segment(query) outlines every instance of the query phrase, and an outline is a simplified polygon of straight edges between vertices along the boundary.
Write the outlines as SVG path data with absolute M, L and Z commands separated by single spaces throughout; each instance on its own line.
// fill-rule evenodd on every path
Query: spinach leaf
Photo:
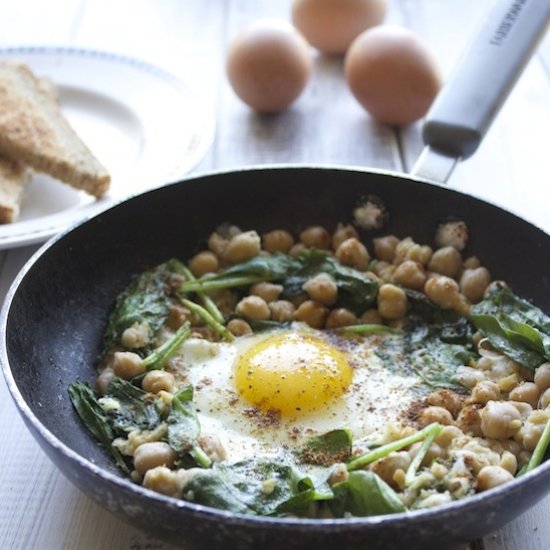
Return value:
M 123 332 L 136 323 L 147 323 L 149 327 L 149 337 L 153 337 L 164 323 L 168 315 L 171 302 L 166 290 L 167 279 L 171 273 L 171 261 L 158 266 L 153 270 L 142 273 L 117 299 L 114 310 L 109 318 L 105 335 L 105 346 L 106 350 L 119 343 Z
M 197 280 L 184 282 L 180 288 L 180 292 L 189 292 L 206 291 L 223 288 L 229 288 L 243 286 L 247 286 L 257 282 L 266 281 L 279 281 L 285 278 L 289 272 L 299 268 L 299 263 L 292 257 L 288 255 L 280 253 L 276 253 L 270 256 L 257 256 L 245 262 L 233 266 L 220 273 Z
M 113 457 L 118 467 L 127 474 L 131 473 L 119 450 L 111 444 L 114 439 L 113 431 L 108 416 L 103 410 L 89 384 L 81 382 L 77 382 L 69 385 L 69 393 L 71 401 L 75 409 L 85 426 L 91 433 Z
M 196 475 L 184 489 L 184 495 L 191 491 L 193 498 L 193 502 L 237 512 L 261 515 L 272 515 L 292 513 L 298 513 L 306 508 L 312 501 L 332 498 L 332 492 L 324 486 L 319 490 L 313 486 L 313 482 L 283 459 L 277 462 L 265 459 L 250 459 L 233 464 L 216 463 L 211 469 Z
M 281 298 L 286 299 L 291 299 L 302 293 L 304 283 L 310 278 L 320 273 L 326 273 L 334 279 L 339 291 L 337 307 L 344 307 L 358 314 L 362 313 L 374 303 L 378 292 L 379 285 L 360 271 L 340 264 L 334 259 L 321 250 L 310 249 L 302 252 L 296 259 L 300 267 L 291 272 L 282 282 L 284 288 Z
M 179 463 L 181 467 L 191 467 L 197 465 L 201 467 L 207 468 L 211 466 L 212 462 L 206 453 L 203 451 L 198 443 L 198 438 L 200 434 L 200 426 L 193 401 L 194 390 L 192 385 L 190 384 L 177 392 L 173 397 L 171 404 L 171 408 L 166 420 L 168 426 L 166 438 L 169 445 L 177 454 L 179 458 Z
M 391 487 L 375 474 L 371 472 L 361 470 L 350 473 L 347 480 L 333 485 L 334 499 L 329 504 L 336 517 L 342 517 L 346 511 L 354 516 L 359 517 L 397 513 L 406 511 L 406 508 Z
M 193 401 L 194 388 L 191 384 L 176 392 L 171 403 L 171 409 L 166 420 L 168 425 L 167 434 L 167 439 L 171 448 L 179 454 L 183 454 L 191 450 L 200 434 L 200 427 Z
M 135 429 L 148 430 L 154 430 L 162 421 L 161 416 L 152 396 L 143 390 L 134 385 L 130 382 L 120 378 L 114 378 L 110 383 L 107 389 L 107 396 L 112 397 L 118 401 L 119 407 L 108 414 L 110 423 L 116 435 L 120 435 L 128 433 Z
M 303 293 L 302 285 L 310 278 L 322 272 L 329 274 L 335 279 L 339 292 L 338 306 L 347 308 L 359 314 L 363 312 L 371 306 L 375 299 L 378 291 L 378 284 L 360 271 L 341 265 L 323 251 L 315 249 L 310 249 L 303 252 L 296 258 L 280 253 L 276 253 L 270 256 L 258 256 L 248 261 L 234 266 L 221 273 L 198 280 L 184 282 L 180 288 L 181 292 L 200 291 L 206 291 L 215 289 L 248 286 L 256 282 L 265 281 L 279 282 L 284 288 L 281 297 L 287 300 Z
M 472 349 L 472 337 L 470 328 L 459 321 L 446 324 L 430 324 L 417 317 L 411 317 L 400 334 L 387 335 L 377 344 L 376 353 L 387 368 L 401 374 L 415 375 L 422 380 L 424 387 L 419 386 L 414 389 L 423 392 L 432 391 L 436 388 L 445 388 L 461 392 L 465 391 L 456 378 L 456 371 L 459 366 L 466 365 L 476 356 Z
M 304 463 L 328 466 L 337 462 L 347 462 L 351 456 L 352 444 L 352 439 L 351 432 L 346 429 L 333 430 L 321 435 L 310 438 L 305 444 L 300 453 L 300 458 Z
M 465 391 L 456 379 L 456 371 L 459 366 L 467 365 L 475 355 L 472 351 L 459 344 L 450 344 L 442 340 L 441 331 L 429 326 L 427 332 L 424 325 L 408 332 L 405 338 L 405 351 L 411 370 L 428 386 L 433 389 L 444 388 L 460 391 Z
M 550 318 L 541 310 L 527 301 L 514 295 L 510 290 L 502 285 L 496 285 L 489 295 L 481 302 L 472 307 L 469 317 L 473 325 L 485 335 L 493 346 L 522 365 L 533 370 L 546 360 L 550 360 Z

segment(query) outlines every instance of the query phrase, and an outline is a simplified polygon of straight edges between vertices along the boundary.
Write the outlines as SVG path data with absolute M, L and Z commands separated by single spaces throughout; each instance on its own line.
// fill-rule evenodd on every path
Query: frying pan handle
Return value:
M 423 129 L 423 138 L 427 148 L 411 172 L 415 175 L 445 182 L 457 161 L 471 156 L 476 150 L 497 113 L 507 97 L 542 37 L 550 20 L 550 0 L 497 0 L 453 73 L 436 99 L 426 118 Z

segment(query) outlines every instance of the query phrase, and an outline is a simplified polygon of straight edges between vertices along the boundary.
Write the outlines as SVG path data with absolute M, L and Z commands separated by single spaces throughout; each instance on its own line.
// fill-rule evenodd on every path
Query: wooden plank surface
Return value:
M 160 65 L 185 79 L 211 104 L 217 115 L 217 135 L 213 146 L 196 171 L 264 163 L 348 164 L 405 170 L 412 165 L 421 148 L 418 123 L 398 132 L 373 122 L 355 102 L 343 80 L 341 59 L 316 56 L 312 82 L 290 111 L 274 117 L 255 115 L 239 102 L 227 84 L 224 74 L 224 54 L 229 40 L 245 24 L 261 16 L 288 17 L 290 0 L 67 0 L 0 2 L 1 46 L 25 44 L 70 44 L 127 54 Z M 0 548 L 49 549 L 57 548 L 167 550 L 173 548 L 118 521 L 75 489 L 54 467 L 34 441 L 16 412 L 2 379 L 0 393 Z M 546 39 L 476 156 L 459 168 L 451 183 L 463 190 L 489 198 L 550 229 L 547 147 L 550 118 L 550 38 Z M 393 0 L 387 21 L 412 27 L 432 47 L 446 75 L 457 59 L 479 14 L 490 4 L 490 0 L 464 0 L 454 3 L 432 0 Z M 474 545 L 477 550 L 545 550 L 550 547 L 550 497 L 510 525 Z M 4 296 L 15 275 L 37 247 L 28 247 L 0 253 L 0 296 Z

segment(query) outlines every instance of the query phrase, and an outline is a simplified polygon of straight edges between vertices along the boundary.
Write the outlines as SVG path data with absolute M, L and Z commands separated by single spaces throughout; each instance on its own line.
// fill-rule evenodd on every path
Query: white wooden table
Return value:
M 0 47 L 14 45 L 69 45 L 95 48 L 130 55 L 160 65 L 185 79 L 211 104 L 216 113 L 217 133 L 213 147 L 195 172 L 250 164 L 292 162 L 350 164 L 407 171 L 421 149 L 418 124 L 398 132 L 376 124 L 357 106 L 342 78 L 342 59 L 317 57 L 312 82 L 293 108 L 277 117 L 256 117 L 235 98 L 224 77 L 224 56 L 228 41 L 241 26 L 261 16 L 288 17 L 290 0 L 48 0 L 1 0 L 0 5 Z M 23 425 L 2 380 L 0 384 L 0 548 L 41 549 L 75 548 L 94 549 L 167 549 L 172 548 L 122 523 L 81 494 L 52 465 Z M 550 127 L 550 35 L 541 46 L 475 157 L 458 168 L 450 184 L 510 209 L 550 231 L 549 201 L 548 134 Z M 420 34 L 432 47 L 446 75 L 455 63 L 476 21 L 491 0 L 392 0 L 387 22 L 405 25 Z M 550 497 L 497 533 L 470 544 L 470 549 L 543 550 L 550 548 Z M 33 246 L 0 252 L 0 292 L 3 297 L 17 272 L 37 247 Z

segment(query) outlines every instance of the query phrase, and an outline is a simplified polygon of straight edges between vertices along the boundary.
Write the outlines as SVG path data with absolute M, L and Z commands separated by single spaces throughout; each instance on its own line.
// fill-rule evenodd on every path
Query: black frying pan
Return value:
M 434 510 L 380 517 L 322 521 L 260 518 L 235 515 L 158 495 L 124 479 L 107 456 L 84 429 L 68 400 L 67 385 L 78 378 L 92 381 L 106 321 L 118 293 L 124 289 L 136 272 L 174 256 L 189 258 L 216 226 L 225 221 L 260 231 L 281 227 L 295 231 L 314 223 L 332 228 L 336 223 L 350 221 L 353 207 L 370 193 L 382 198 L 390 213 L 388 225 L 380 232 L 413 237 L 418 242 L 431 243 L 437 224 L 450 216 L 465 220 L 472 234 L 466 253 L 475 253 L 490 269 L 493 277 L 506 279 L 516 292 L 550 312 L 550 277 L 540 267 L 550 265 L 550 236 L 527 222 L 491 204 L 418 179 L 375 171 L 306 167 L 280 167 L 227 172 L 191 178 L 133 198 L 114 207 L 49 242 L 30 260 L 11 287 L 2 312 L 1 362 L 11 392 L 31 432 L 64 474 L 98 503 L 137 526 L 186 544 L 185 548 L 297 548 L 334 547 L 384 549 L 391 548 L 438 547 L 478 538 L 502 526 L 542 498 L 550 488 L 550 462 L 500 488 Z M 427 156 L 446 166 L 453 163 L 451 158 L 429 152 Z M 536 14 L 549 20 L 550 7 L 540 2 Z M 464 145 L 470 143 L 475 133 L 458 131 Z M 456 154 L 448 146 L 439 153 Z M 363 235 L 367 245 L 375 234 Z M 499 6 L 517 4 L 509 0 Z M 442 136 L 450 135 L 444 126 Z

